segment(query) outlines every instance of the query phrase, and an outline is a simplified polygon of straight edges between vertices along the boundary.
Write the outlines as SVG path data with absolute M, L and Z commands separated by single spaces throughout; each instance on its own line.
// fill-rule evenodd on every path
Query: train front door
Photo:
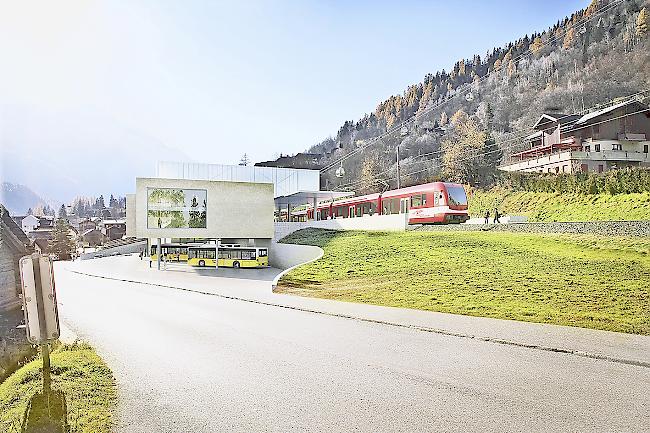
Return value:
M 408 212 L 409 206 L 409 198 L 404 198 L 400 199 L 400 212 L 401 214 L 406 213 Z
M 354 206 L 350 206 L 348 209 L 348 216 L 349 218 L 353 218 L 355 215 L 355 208 Z

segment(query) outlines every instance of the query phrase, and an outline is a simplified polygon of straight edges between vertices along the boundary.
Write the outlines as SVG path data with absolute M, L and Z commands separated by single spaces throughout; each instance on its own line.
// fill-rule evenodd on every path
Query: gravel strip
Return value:
M 566 222 L 532 223 L 492 224 L 463 224 L 441 225 L 421 225 L 409 226 L 407 230 L 424 231 L 489 231 L 535 233 L 580 234 L 591 234 L 607 236 L 619 236 L 650 237 L 650 221 L 593 221 L 589 222 Z

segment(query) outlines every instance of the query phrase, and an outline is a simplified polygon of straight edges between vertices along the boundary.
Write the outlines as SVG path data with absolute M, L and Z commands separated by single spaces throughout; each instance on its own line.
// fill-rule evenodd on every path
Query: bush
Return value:
M 498 182 L 501 188 L 514 191 L 562 193 L 571 193 L 588 195 L 606 193 L 611 195 L 650 192 L 650 169 L 634 167 L 608 171 L 602 174 L 592 173 L 562 174 L 547 174 L 514 172 L 502 173 Z

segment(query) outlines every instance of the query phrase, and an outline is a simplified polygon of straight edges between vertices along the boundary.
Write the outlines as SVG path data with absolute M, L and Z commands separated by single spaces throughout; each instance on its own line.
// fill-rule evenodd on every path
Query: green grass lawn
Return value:
M 528 216 L 530 221 L 546 222 L 561 221 L 633 220 L 650 220 L 650 193 L 618 194 L 614 195 L 604 194 L 597 194 L 591 195 L 530 192 L 515 192 L 495 189 L 490 191 L 475 190 L 469 198 L 469 212 L 474 218 L 484 215 L 486 208 L 491 210 L 498 206 L 500 212 L 504 214 Z
M 589 235 L 550 235 L 496 232 L 372 232 L 305 229 L 288 236 L 283 242 L 321 246 L 325 252 L 321 259 L 291 271 L 280 280 L 277 291 L 307 296 L 469 315 L 558 324 L 650 335 L 650 239 L 600 237 Z
M 68 420 L 72 433 L 110 433 L 112 425 L 112 416 L 116 401 L 116 385 L 110 370 L 92 348 L 82 343 L 68 346 L 61 346 L 51 354 L 52 376 L 52 388 L 63 391 L 66 397 Z M 0 384 L 0 432 L 19 433 L 27 405 L 33 395 L 42 390 L 41 358 L 25 365 Z

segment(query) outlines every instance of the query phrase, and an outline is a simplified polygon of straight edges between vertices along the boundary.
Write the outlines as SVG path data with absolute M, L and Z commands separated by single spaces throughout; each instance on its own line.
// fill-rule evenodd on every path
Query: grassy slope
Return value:
M 650 239 L 606 238 L 584 235 L 568 236 L 494 232 L 341 232 L 307 229 L 295 233 L 285 238 L 285 242 L 322 246 L 325 252 L 322 259 L 291 271 L 280 280 L 278 291 L 308 296 L 453 313 L 568 325 L 650 335 Z
M 116 403 L 116 387 L 111 371 L 91 348 L 85 345 L 61 346 L 51 354 L 52 371 L 52 388 L 62 390 L 66 397 L 69 423 L 73 432 L 96 433 L 107 433 L 111 430 L 113 410 Z M 5 432 L 19 431 L 26 407 L 31 397 L 42 389 L 41 360 L 40 358 L 25 365 L 0 385 L 0 431 Z
M 494 190 L 488 192 L 480 191 L 475 191 L 469 199 L 469 207 L 470 213 L 473 217 L 482 216 L 487 208 L 492 210 L 495 206 L 499 207 L 500 212 L 513 215 L 527 215 L 531 221 L 582 221 L 605 220 L 650 220 L 650 193 L 620 194 L 616 195 L 602 194 L 589 195 L 525 192 L 517 192 Z

